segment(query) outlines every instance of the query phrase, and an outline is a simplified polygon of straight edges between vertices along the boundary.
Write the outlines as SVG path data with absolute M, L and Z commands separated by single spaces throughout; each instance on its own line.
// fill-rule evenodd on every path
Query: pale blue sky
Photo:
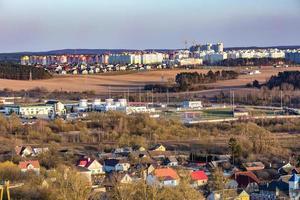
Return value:
M 185 40 L 203 43 L 224 41 L 225 46 L 251 46 L 288 45 L 300 45 L 300 0 L 0 0 L 0 52 L 29 51 L 36 51 L 69 48 L 136 48 L 140 49 L 155 48 L 183 48 Z

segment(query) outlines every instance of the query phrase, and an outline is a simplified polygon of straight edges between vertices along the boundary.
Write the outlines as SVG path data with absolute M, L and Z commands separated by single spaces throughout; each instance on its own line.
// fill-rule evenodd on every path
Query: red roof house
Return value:
M 196 187 L 201 186 L 207 184 L 208 180 L 208 176 L 206 175 L 204 171 L 200 170 L 196 171 L 193 171 L 191 174 L 191 178 L 193 182 L 193 184 L 192 185 Z
M 77 164 L 77 167 L 82 167 L 88 169 L 90 172 L 91 170 L 92 175 L 95 174 L 104 174 L 103 164 L 102 166 L 97 160 L 89 158 L 88 158 L 84 158 L 80 160 L 79 160 Z
M 35 171 L 38 175 L 40 171 L 40 165 L 38 160 L 30 160 L 28 161 L 20 161 L 19 164 L 20 165 L 18 165 L 22 172 L 34 171 L 34 173 Z
M 148 174 L 147 181 L 150 184 L 152 184 L 158 183 L 162 186 L 175 186 L 179 184 L 179 177 L 177 173 L 174 169 L 170 168 L 158 168 L 160 169 L 155 169 L 153 173 L 149 175 Z

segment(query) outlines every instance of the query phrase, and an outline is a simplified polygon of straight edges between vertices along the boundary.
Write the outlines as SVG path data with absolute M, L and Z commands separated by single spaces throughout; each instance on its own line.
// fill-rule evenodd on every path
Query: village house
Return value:
M 33 152 L 33 149 L 29 146 L 16 146 L 15 149 L 16 155 L 23 157 L 27 157 L 32 156 Z
M 227 193 L 231 194 L 231 198 L 229 199 L 236 200 L 250 200 L 250 195 L 244 190 L 239 191 L 233 190 L 227 190 Z M 207 200 L 223 200 L 224 198 L 222 197 L 222 193 L 218 192 L 212 192 L 207 198 Z
M 150 147 L 149 151 L 166 151 L 166 148 L 161 144 L 158 144 L 154 145 L 151 149 Z
M 146 180 L 149 185 L 157 184 L 161 186 L 177 186 L 179 183 L 179 177 L 177 173 L 174 169 L 170 168 L 158 168 L 160 169 L 155 169 L 152 173 L 148 175 Z
M 289 196 L 291 200 L 299 200 L 300 198 L 300 175 L 294 174 L 293 174 L 289 180 Z
M 105 173 L 104 170 L 103 165 L 96 160 L 95 159 L 87 158 L 82 158 L 84 159 L 80 159 L 77 164 L 77 167 L 82 167 L 88 169 L 91 173 L 93 175 L 103 174 Z
M 238 187 L 241 188 L 247 189 L 247 191 L 254 191 L 258 190 L 258 186 L 260 182 L 258 178 L 256 176 L 252 171 L 239 171 L 241 172 L 237 172 L 232 175 L 232 178 L 238 183 Z
M 21 172 L 27 172 L 32 171 L 36 173 L 38 176 L 40 172 L 40 165 L 38 160 L 30 160 L 28 161 L 20 161 L 19 164 L 20 165 L 18 165 L 21 170 Z
M 128 171 L 130 167 L 130 163 L 127 162 L 127 161 L 115 159 L 107 159 L 105 160 L 104 161 L 104 168 L 105 172 L 110 173 L 108 172 L 117 171 Z
M 265 166 L 262 162 L 248 162 L 244 164 L 245 169 L 248 171 L 253 171 L 262 170 L 266 167 Z
M 201 186 L 206 185 L 208 181 L 208 177 L 205 173 L 204 171 L 200 170 L 196 171 L 191 172 L 191 176 L 192 184 L 193 187 L 197 187 Z
M 175 156 L 170 156 L 166 158 L 164 162 L 165 165 L 175 167 L 173 166 L 178 166 L 178 161 Z
M 34 147 L 33 149 L 32 147 L 33 154 L 36 156 L 49 151 L 49 148 L 47 147 Z

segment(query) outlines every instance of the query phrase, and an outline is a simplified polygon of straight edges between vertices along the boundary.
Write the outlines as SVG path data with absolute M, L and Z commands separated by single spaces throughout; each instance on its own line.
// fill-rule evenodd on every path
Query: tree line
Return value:
M 240 58 L 236 59 L 226 59 L 217 63 L 214 63 L 214 65 L 223 66 L 265 66 L 276 65 L 285 63 L 288 64 L 292 64 L 292 63 L 287 61 L 283 58 Z
M 213 83 L 220 80 L 227 80 L 234 79 L 238 78 L 239 74 L 235 71 L 231 70 L 213 71 L 211 70 L 207 72 L 209 73 L 187 72 L 183 72 L 176 75 L 175 80 L 175 84 L 171 85 L 171 86 L 167 84 L 154 84 L 146 85 L 144 89 L 147 90 L 152 90 L 155 92 L 166 92 L 167 90 L 170 92 L 192 91 L 207 89 L 205 88 L 207 87 L 202 85 L 208 83 Z
M 0 78 L 5 79 L 24 80 L 28 80 L 32 79 L 33 80 L 44 79 L 48 79 L 52 77 L 52 76 L 49 72 L 42 68 L 40 68 L 29 66 L 23 66 L 18 64 L 8 63 L 0 63 Z
M 272 89 L 276 87 L 280 87 L 282 89 L 288 85 L 290 86 L 290 89 L 300 89 L 300 81 L 299 83 L 300 77 L 300 71 L 286 71 L 282 72 L 279 72 L 277 76 L 272 76 L 268 82 L 267 81 L 266 86 L 270 89 Z

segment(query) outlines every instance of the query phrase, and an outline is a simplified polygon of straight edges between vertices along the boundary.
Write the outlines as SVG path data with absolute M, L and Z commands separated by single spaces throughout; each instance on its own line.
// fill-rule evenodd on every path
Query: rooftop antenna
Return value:
M 185 50 L 188 49 L 188 41 L 186 40 L 184 41 L 185 49 Z

